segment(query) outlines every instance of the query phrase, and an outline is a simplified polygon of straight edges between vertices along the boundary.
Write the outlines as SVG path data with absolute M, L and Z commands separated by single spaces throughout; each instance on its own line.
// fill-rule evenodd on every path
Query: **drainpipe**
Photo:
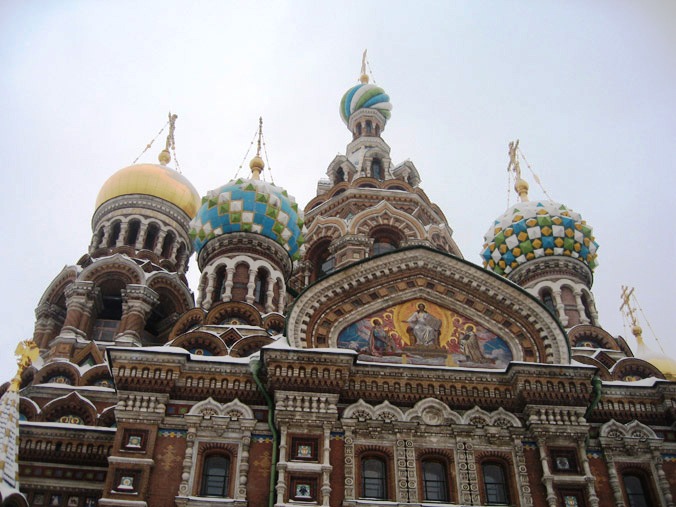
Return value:
M 270 471 L 269 498 L 268 507 L 274 507 L 275 500 L 276 466 L 278 457 L 279 437 L 277 429 L 274 424 L 274 405 L 273 401 L 260 380 L 259 375 L 261 367 L 261 363 L 260 359 L 252 359 L 249 364 L 255 382 L 265 399 L 268 407 L 268 425 L 272 434 L 273 440 L 273 444 Z
M 602 381 L 598 375 L 596 375 L 591 379 L 592 387 L 592 399 L 585 413 L 585 418 L 588 419 L 592 412 L 596 407 L 602 396 Z

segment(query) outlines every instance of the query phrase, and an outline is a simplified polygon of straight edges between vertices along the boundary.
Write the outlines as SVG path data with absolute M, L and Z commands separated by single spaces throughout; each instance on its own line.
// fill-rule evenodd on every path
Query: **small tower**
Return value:
M 598 316 L 591 290 L 598 246 L 593 235 L 593 230 L 579 214 L 563 204 L 550 200 L 530 200 L 528 196 L 529 185 L 522 177 L 519 161 L 518 140 L 509 144 L 509 159 L 508 171 L 516 176 L 514 188 L 521 200 L 496 219 L 484 238 L 485 242 L 481 254 L 484 266 L 498 274 L 504 276 L 526 289 L 542 301 L 567 329 L 579 324 L 587 324 L 598 326 Z
M 198 305 L 207 310 L 221 302 L 242 302 L 255 306 L 260 313 L 283 312 L 286 300 L 286 282 L 291 273 L 293 260 L 299 258 L 299 249 L 303 241 L 303 218 L 294 199 L 285 190 L 265 181 L 260 178 L 265 166 L 261 158 L 262 118 L 259 125 L 257 154 L 250 161 L 251 177 L 237 179 L 207 193 L 195 218 L 190 225 L 190 233 L 198 258 L 198 264 L 201 274 L 198 290 Z
M 407 160 L 395 166 L 391 163 L 390 148 L 381 136 L 391 113 L 392 105 L 383 89 L 370 83 L 366 70 L 366 53 L 363 55 L 360 83 L 348 89 L 340 101 L 340 116 L 351 132 L 353 139 L 347 146 L 346 154 L 337 154 L 326 171 L 328 178 L 320 180 L 317 186 L 317 195 L 305 208 L 308 232 L 304 258 L 295 272 L 292 283 L 294 289 L 299 290 L 333 271 L 370 257 L 412 245 L 423 245 L 460 256 L 460 251 L 452 238 L 452 232 L 441 209 L 431 202 L 419 185 L 420 176 L 413 162 Z

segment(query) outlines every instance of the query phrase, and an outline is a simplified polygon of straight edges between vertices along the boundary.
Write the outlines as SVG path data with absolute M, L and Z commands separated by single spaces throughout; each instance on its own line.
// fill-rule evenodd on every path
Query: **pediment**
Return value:
M 350 348 L 364 355 L 361 359 L 379 362 L 412 363 L 417 355 L 431 360 L 419 364 L 503 368 L 511 360 L 560 364 L 569 364 L 570 356 L 565 332 L 558 322 L 536 298 L 512 283 L 462 259 L 424 247 L 410 247 L 353 264 L 322 279 L 304 291 L 296 301 L 287 320 L 287 332 L 291 346 L 304 348 L 327 347 Z M 428 316 L 414 316 L 422 304 Z M 375 331 L 377 319 L 382 329 Z

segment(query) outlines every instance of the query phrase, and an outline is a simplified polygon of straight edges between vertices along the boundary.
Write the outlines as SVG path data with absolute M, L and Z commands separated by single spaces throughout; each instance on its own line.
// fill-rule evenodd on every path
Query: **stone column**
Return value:
M 323 427 L 323 445 L 322 468 L 321 501 L 321 505 L 325 506 L 329 506 L 331 490 L 330 481 L 330 473 L 332 469 L 330 462 L 330 435 L 332 424 L 330 423 L 325 423 Z
M 247 285 L 247 294 L 245 299 L 248 304 L 253 304 L 254 300 L 255 280 L 256 275 L 257 271 L 250 268 L 249 275 L 249 279 Z
M 90 329 L 92 318 L 102 306 L 102 302 L 99 288 L 95 286 L 94 282 L 88 281 L 76 281 L 67 287 L 65 291 L 67 312 L 61 334 L 62 336 L 75 337 L 85 337 Z
M 162 228 L 159 232 L 155 242 L 154 250 L 153 250 L 155 254 L 161 257 L 162 251 L 163 242 L 165 237 L 167 233 L 167 231 L 163 229 Z
M 614 457 L 609 449 L 605 449 L 604 451 L 609 474 L 609 480 L 614 499 L 615 505 L 617 507 L 626 507 L 622 490 L 616 468 L 615 466 Z
M 34 341 L 40 349 L 47 348 L 49 341 L 57 335 L 65 319 L 66 313 L 59 306 L 44 302 L 35 309 L 36 321 L 33 337 Z
M 213 302 L 213 297 L 216 274 L 213 270 L 202 277 L 206 276 L 206 288 L 204 292 L 204 297 L 202 301 L 202 307 L 205 309 L 209 309 Z
M 115 342 L 119 345 L 141 345 L 141 334 L 145 326 L 147 317 L 154 306 L 159 303 L 159 297 L 156 292 L 146 286 L 133 284 L 129 284 L 122 292 L 123 304 L 122 302 L 123 312 Z
M 249 465 L 249 454 L 252 430 L 255 428 L 255 421 L 242 421 L 241 455 L 238 486 L 237 484 L 236 498 L 245 502 L 247 494 L 247 488 Z
M 124 245 L 126 235 L 127 235 L 129 223 L 127 222 L 121 222 L 120 227 L 120 232 L 116 241 L 116 247 Z
M 287 458 L 286 459 L 287 451 L 287 431 L 288 425 L 285 423 L 280 425 L 280 437 L 278 461 L 277 467 L 278 475 L 277 483 L 275 489 L 278 502 L 283 502 L 287 489 L 286 480 Z
M 653 463 L 657 473 L 657 483 L 664 499 L 667 507 L 673 507 L 674 505 L 673 497 L 671 491 L 670 485 L 663 468 L 663 459 L 660 450 L 660 444 L 651 444 L 650 448 Z
M 574 294 L 576 305 L 580 320 L 580 324 L 590 324 L 590 320 L 586 315 L 585 309 L 582 300 L 582 295 L 581 291 L 575 291 Z
M 226 302 L 231 301 L 232 297 L 232 290 L 234 283 L 234 279 L 235 267 L 227 266 L 226 269 L 226 276 L 224 284 L 224 288 L 225 288 L 224 292 L 221 296 L 221 300 Z
M 179 488 L 179 494 L 184 497 L 191 496 L 192 492 L 190 489 L 190 485 L 191 471 L 195 465 L 193 462 L 194 447 L 197 433 L 196 423 L 193 421 L 188 428 L 186 439 L 186 449 L 182 467 L 181 482 Z
M 549 507 L 557 507 L 558 500 L 553 485 L 553 476 L 549 466 L 548 455 L 546 445 L 546 440 L 542 437 L 538 437 L 537 441 L 543 473 L 542 478 L 542 482 L 545 486 L 547 495 L 545 496 Z
M 578 455 L 580 459 L 585 476 L 585 480 L 587 485 L 587 495 L 591 507 L 599 507 L 599 499 L 596 493 L 595 486 L 595 479 L 591 471 L 584 442 L 584 439 L 580 438 L 577 443 L 578 449 Z
M 558 316 L 561 323 L 564 327 L 568 324 L 568 318 L 565 312 L 565 306 L 562 300 L 561 293 L 561 289 L 552 291 L 555 303 Z
M 144 244 L 146 233 L 147 233 L 148 225 L 147 223 L 141 222 L 136 240 L 135 245 L 133 245 L 136 250 L 138 250 L 142 249 Z

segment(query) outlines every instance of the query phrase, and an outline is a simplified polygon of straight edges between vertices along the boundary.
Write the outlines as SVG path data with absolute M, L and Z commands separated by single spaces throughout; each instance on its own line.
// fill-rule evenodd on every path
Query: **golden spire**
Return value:
M 256 180 L 260 179 L 260 174 L 265 166 L 264 162 L 260 156 L 261 151 L 262 133 L 262 123 L 263 125 L 262 117 L 259 117 L 259 126 L 257 146 L 257 152 L 250 162 L 250 167 L 252 171 L 252 178 Z
M 622 303 L 620 307 L 620 311 L 624 310 L 632 325 L 632 334 L 636 337 L 639 350 L 645 346 L 642 336 L 642 329 L 638 323 L 638 320 L 636 316 L 635 311 L 631 304 L 631 297 L 635 289 L 624 286 L 622 286 L 622 291 L 621 295 Z
M 361 71 L 360 82 L 363 84 L 368 84 L 369 82 L 369 78 L 367 74 L 366 67 L 367 53 L 367 49 L 365 49 L 363 53 L 362 60 Z
M 520 165 L 517 152 L 519 144 L 519 140 L 518 139 L 509 143 L 509 155 L 510 161 L 507 170 L 510 172 L 514 172 L 515 176 L 515 183 L 514 188 L 522 202 L 528 202 L 528 194 L 529 186 L 527 182 L 522 179 Z
M 175 123 L 178 115 L 169 112 L 168 116 L 169 122 L 169 130 L 166 141 L 164 149 L 160 153 L 158 157 L 159 160 L 162 165 L 167 165 L 171 160 L 170 149 L 175 149 L 175 141 L 174 137 L 175 127 Z
M 35 343 L 31 340 L 25 340 L 18 344 L 15 350 L 15 355 L 20 357 L 17 360 L 17 373 L 11 381 L 9 389 L 11 391 L 18 392 L 21 384 L 21 377 L 23 373 L 39 356 L 39 349 Z

